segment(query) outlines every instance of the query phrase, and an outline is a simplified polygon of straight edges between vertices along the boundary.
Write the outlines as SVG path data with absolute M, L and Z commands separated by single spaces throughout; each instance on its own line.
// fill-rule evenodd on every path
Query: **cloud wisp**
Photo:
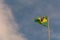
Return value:
M 0 40 L 26 40 L 26 39 L 23 35 L 23 34 L 18 33 L 18 26 L 14 19 L 14 17 L 13 17 L 11 9 L 4 3 L 4 0 L 0 0 Z

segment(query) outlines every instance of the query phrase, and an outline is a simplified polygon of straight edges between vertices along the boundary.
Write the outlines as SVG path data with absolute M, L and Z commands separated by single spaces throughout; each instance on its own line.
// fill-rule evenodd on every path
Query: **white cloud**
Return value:
M 15 21 L 13 16 L 12 13 L 11 9 L 9 8 L 8 7 L 4 2 L 4 0 L 0 0 L 0 40 L 27 40 L 24 36 L 23 34 L 19 33 L 18 32 L 18 25 Z

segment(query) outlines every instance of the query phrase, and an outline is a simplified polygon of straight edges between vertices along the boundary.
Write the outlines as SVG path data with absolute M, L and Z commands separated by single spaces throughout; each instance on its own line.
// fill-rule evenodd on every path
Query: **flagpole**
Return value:
M 49 20 L 49 16 L 48 18 L 48 40 L 50 40 L 50 31 Z

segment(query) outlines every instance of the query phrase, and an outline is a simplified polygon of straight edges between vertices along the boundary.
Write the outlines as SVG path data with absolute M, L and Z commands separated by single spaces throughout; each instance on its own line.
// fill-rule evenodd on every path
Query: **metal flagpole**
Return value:
M 49 20 L 49 16 L 48 18 L 48 40 L 50 40 L 50 31 Z

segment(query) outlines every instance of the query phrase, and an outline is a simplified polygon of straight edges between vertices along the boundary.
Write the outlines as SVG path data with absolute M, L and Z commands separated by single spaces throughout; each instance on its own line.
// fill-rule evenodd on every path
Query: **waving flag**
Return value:
M 34 18 L 36 19 L 33 21 L 37 22 L 42 25 L 46 27 L 48 27 L 48 40 L 50 40 L 50 31 L 49 22 L 49 18 L 47 16 L 43 16 L 43 17 Z
M 36 22 L 37 22 L 42 25 L 48 27 L 48 17 L 46 16 L 42 17 L 39 17 L 34 20 Z

